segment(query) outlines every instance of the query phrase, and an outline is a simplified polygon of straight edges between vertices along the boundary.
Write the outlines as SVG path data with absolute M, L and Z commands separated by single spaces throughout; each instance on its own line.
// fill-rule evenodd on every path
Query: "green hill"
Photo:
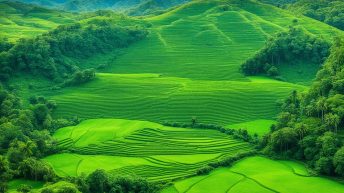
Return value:
M 283 10 L 271 6 L 248 1 L 244 2 L 231 1 L 231 3 L 219 1 L 197 1 L 182 6 L 163 15 L 147 18 L 146 21 L 151 23 L 150 36 L 122 51 L 120 55 L 116 52 L 112 54 L 99 55 L 81 62 L 86 66 L 97 66 L 104 63 L 109 68 L 102 70 L 105 74 L 98 74 L 95 81 L 77 88 L 69 88 L 58 91 L 48 91 L 38 93 L 48 96 L 59 104 L 54 117 L 68 117 L 76 115 L 82 118 L 111 117 L 146 120 L 157 122 L 169 121 L 174 122 L 189 122 L 192 116 L 196 116 L 199 122 L 227 125 L 252 121 L 260 119 L 273 120 L 278 112 L 277 101 L 295 89 L 304 89 L 303 86 L 268 79 L 254 78 L 247 78 L 239 71 L 241 63 L 251 56 L 263 46 L 267 38 L 278 31 L 286 30 L 295 17 Z M 341 34 L 339 30 L 312 19 L 301 17 L 298 22 L 307 32 L 319 36 L 323 36 L 329 39 L 335 34 Z M 153 73 L 153 75 L 138 75 L 141 73 Z
M 60 9 L 68 11 L 78 11 L 76 12 L 85 11 L 93 11 L 103 9 L 107 9 L 119 11 L 131 10 L 130 13 L 137 15 L 137 14 L 141 15 L 145 13 L 163 10 L 189 1 L 190 0 L 171 0 L 167 1 L 161 0 L 100 0 L 102 1 L 96 0 L 53 0 L 49 1 L 45 0 L 19 0 L 22 2 L 34 4 L 47 7 L 52 8 Z
M 33 37 L 53 29 L 60 25 L 65 24 L 69 24 L 75 22 L 76 16 L 72 14 L 40 7 L 17 2 L 3 1 L 5 2 L 0 2 L 0 34 L 1 38 L 8 38 L 9 41 L 15 41 L 21 38 L 26 38 Z

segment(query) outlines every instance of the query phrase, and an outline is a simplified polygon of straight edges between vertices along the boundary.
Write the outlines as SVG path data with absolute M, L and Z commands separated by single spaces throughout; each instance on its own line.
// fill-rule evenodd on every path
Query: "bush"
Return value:
M 199 175 L 206 175 L 210 173 L 214 168 L 210 166 L 203 166 L 205 167 L 198 169 L 200 170 L 197 170 L 196 174 Z
M 25 184 L 21 184 L 17 189 L 18 192 L 27 193 L 31 191 L 32 188 L 33 187 Z

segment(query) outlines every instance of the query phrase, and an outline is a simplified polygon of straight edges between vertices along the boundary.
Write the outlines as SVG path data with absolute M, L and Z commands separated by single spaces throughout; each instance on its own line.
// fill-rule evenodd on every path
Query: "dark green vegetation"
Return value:
M 21 2 L 30 3 L 51 8 L 60 9 L 68 11 L 74 11 L 78 12 L 83 11 L 93 11 L 103 9 L 115 10 L 117 11 L 126 12 L 132 15 L 143 15 L 157 12 L 162 11 L 166 9 L 189 1 L 190 0 L 167 0 L 169 1 L 161 0 L 105 0 L 101 1 L 95 0 L 20 0 Z
M 0 101 L 1 109 L 0 113 L 1 117 L 0 122 L 0 151 L 2 155 L 0 155 L 0 191 L 6 191 L 6 181 L 11 179 L 12 177 L 17 178 L 24 177 L 28 179 L 50 181 L 56 177 L 51 167 L 36 159 L 56 152 L 56 146 L 54 145 L 54 141 L 51 137 L 49 131 L 56 122 L 53 122 L 50 113 L 54 106 L 52 102 L 41 99 L 40 101 L 28 108 L 22 108 L 19 98 L 1 88 L 0 91 Z
M 299 63 L 304 64 L 308 63 L 312 63 L 314 67 L 312 68 L 318 69 L 327 57 L 329 53 L 329 49 L 330 45 L 326 40 L 318 38 L 309 34 L 302 29 L 298 28 L 291 27 L 288 32 L 280 32 L 274 37 L 268 40 L 265 46 L 253 57 L 249 59 L 242 64 L 241 69 L 245 75 L 259 75 L 264 74 L 273 77 L 278 77 L 283 79 L 283 77 L 279 77 L 281 74 L 279 70 L 282 66 L 294 66 Z M 299 72 L 301 76 L 302 76 L 302 72 Z
M 267 144 L 266 152 L 276 153 L 306 161 L 312 167 L 322 174 L 331 175 L 344 176 L 344 154 L 342 133 L 344 114 L 344 89 L 343 75 L 344 69 L 344 42 L 337 38 L 331 50 L 331 54 L 328 59 L 323 68 L 318 72 L 316 80 L 312 85 L 309 91 L 302 93 L 295 92 L 284 101 L 282 108 L 283 112 L 279 115 L 277 123 L 265 140 Z
M 341 176 L 343 168 L 342 96 L 343 92 L 342 44 L 339 40 L 333 41 L 333 37 L 344 35 L 341 30 L 305 16 L 299 16 L 273 6 L 250 0 L 201 0 L 190 2 L 166 11 L 159 11 L 161 6 L 166 8 L 183 1 L 150 1 L 135 7 L 139 1 L 119 1 L 127 4 L 116 4 L 134 15 L 149 14 L 154 10 L 159 13 L 143 17 L 131 17 L 117 14 L 109 10 L 74 14 L 17 3 L 4 2 L 0 5 L 11 7 L 0 19 L 20 18 L 24 24 L 19 26 L 15 32 L 5 33 L 0 48 L 0 68 L 2 73 L 3 95 L 0 124 L 1 164 L 1 187 L 12 192 L 71 192 L 157 192 L 168 182 L 173 181 L 167 192 L 245 192 L 249 190 L 261 193 L 270 192 L 310 192 L 327 190 L 331 193 L 343 191 L 343 184 L 322 178 L 313 178 L 303 165 L 293 161 L 274 161 L 257 156 L 241 161 L 244 157 L 257 153 L 256 149 L 261 147 L 267 155 L 306 160 L 319 173 Z M 33 30 L 38 29 L 43 18 L 48 21 L 50 12 L 52 21 L 58 18 L 71 18 L 20 39 L 28 20 Z M 94 5 L 105 6 L 98 1 L 72 1 L 83 9 L 99 9 Z M 265 77 L 247 76 L 240 71 L 241 64 L 246 75 L 269 75 Z M 320 67 L 316 82 L 309 87 Z M 289 181 L 293 186 L 280 185 Z M 47 6 L 60 7 L 56 3 Z M 290 93 L 294 94 L 282 102 Z M 232 168 L 215 169 L 223 166 Z M 27 7 L 25 12 L 19 7 Z M 62 4 L 70 1 L 58 1 Z
M 307 16 L 324 22 L 328 24 L 338 28 L 342 30 L 344 30 L 344 2 L 341 0 L 299 0 L 293 4 L 288 7 L 291 11 L 302 14 Z
M 23 71 L 37 75 L 42 75 L 52 80 L 60 82 L 71 74 L 83 67 L 75 64 L 75 59 L 86 58 L 98 53 L 104 53 L 109 51 L 126 47 L 130 44 L 143 38 L 147 35 L 147 32 L 134 21 L 122 19 L 121 16 L 113 15 L 111 12 L 107 13 L 98 12 L 99 17 L 89 18 L 73 24 L 59 26 L 58 28 L 37 37 L 28 39 L 22 39 L 14 46 L 9 50 L 0 54 L 1 69 L 0 70 L 0 80 L 7 80 L 15 73 Z

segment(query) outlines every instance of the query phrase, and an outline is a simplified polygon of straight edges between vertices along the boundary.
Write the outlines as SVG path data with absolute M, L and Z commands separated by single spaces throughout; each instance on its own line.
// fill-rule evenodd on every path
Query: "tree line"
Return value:
M 1 49 L 3 50 L 0 54 L 0 80 L 4 81 L 8 80 L 11 76 L 17 72 L 22 71 L 38 75 L 42 75 L 54 81 L 61 82 L 72 74 L 76 73 L 82 66 L 76 64 L 74 59 L 87 58 L 98 53 L 103 53 L 115 49 L 124 48 L 134 42 L 144 38 L 148 33 L 146 29 L 142 26 L 133 24 L 129 22 L 127 26 L 120 23 L 117 18 L 107 17 L 103 16 L 97 17 L 83 20 L 73 24 L 60 26 L 49 32 L 31 39 L 20 39 L 15 45 L 11 46 L 4 42 L 0 44 Z
M 321 174 L 341 176 L 344 177 L 344 144 L 342 139 L 344 120 L 344 40 L 337 38 L 332 46 L 330 55 L 322 69 L 317 74 L 316 80 L 309 90 L 301 93 L 294 91 L 284 102 L 282 106 L 282 111 L 278 117 L 278 123 L 271 128 L 271 132 L 265 136 L 262 145 L 266 153 L 272 155 L 284 156 L 297 159 L 304 161 L 311 167 Z
M 341 0 L 299 0 L 289 6 L 288 9 L 294 12 L 297 12 L 301 13 L 306 16 L 310 17 L 328 24 L 333 26 L 339 29 L 344 30 L 344 2 Z
M 281 65 L 288 65 L 292 64 L 296 62 L 305 61 L 310 61 L 316 65 L 320 66 L 324 61 L 329 54 L 329 50 L 330 44 L 325 39 L 315 37 L 306 33 L 301 28 L 291 27 L 288 31 L 285 31 L 278 33 L 267 41 L 264 47 L 260 50 L 251 58 L 245 61 L 241 66 L 241 71 L 246 75 L 259 75 L 264 74 L 272 77 L 276 77 L 280 75 L 278 68 Z
M 0 171 L 0 192 L 5 192 L 7 188 L 7 182 L 14 178 L 23 178 L 42 181 L 53 181 L 57 178 L 53 170 L 50 166 L 39 160 L 40 158 L 57 152 L 56 141 L 51 137 L 51 133 L 58 128 L 71 125 L 75 125 L 79 121 L 75 120 L 56 119 L 58 120 L 52 120 L 51 113 L 56 107 L 56 103 L 53 101 L 47 100 L 43 97 L 31 97 L 29 107 L 24 107 L 17 96 L 0 87 Z

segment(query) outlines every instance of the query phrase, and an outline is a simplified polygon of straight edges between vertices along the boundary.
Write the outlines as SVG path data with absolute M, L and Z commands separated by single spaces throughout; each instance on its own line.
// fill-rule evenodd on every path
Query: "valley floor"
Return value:
M 315 193 L 319 192 L 334 193 L 344 192 L 344 185 L 335 181 L 320 177 L 311 177 L 304 165 L 291 161 L 279 161 L 257 156 L 258 157 L 250 157 L 240 161 L 230 168 L 221 168 L 214 171 L 207 175 L 194 177 L 178 181 L 171 186 L 162 191 L 162 193 L 208 193 L 212 192 L 221 193 L 292 193 Z

